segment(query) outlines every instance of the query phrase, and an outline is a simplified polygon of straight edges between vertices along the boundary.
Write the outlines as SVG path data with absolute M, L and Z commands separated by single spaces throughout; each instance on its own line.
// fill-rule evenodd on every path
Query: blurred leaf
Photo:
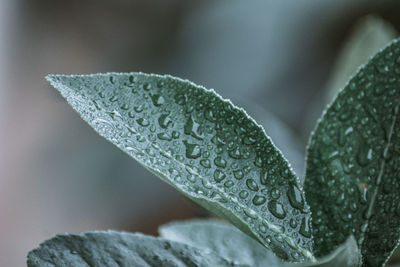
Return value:
M 230 261 L 250 266 L 279 266 L 281 263 L 277 257 L 256 241 L 244 234 L 236 228 L 228 224 L 215 220 L 207 219 L 209 220 L 194 220 L 179 222 L 174 222 L 163 225 L 158 229 L 161 237 L 201 249 L 212 251 L 224 258 Z
M 90 75 L 52 75 L 47 77 L 53 86 L 58 89 L 71 105 L 99 134 L 113 143 L 181 192 L 204 207 L 227 219 L 242 230 L 275 252 L 280 258 L 291 261 L 302 261 L 313 258 L 311 251 L 312 244 L 310 220 L 311 215 L 298 179 L 291 170 L 287 162 L 265 134 L 263 128 L 255 123 L 246 113 L 212 91 L 183 80 L 169 76 L 150 75 L 138 73 L 120 74 L 113 73 Z
M 357 242 L 353 236 L 350 236 L 346 241 L 346 242 L 342 244 L 338 247 L 330 254 L 314 263 L 304 264 L 303 263 L 299 264 L 285 264 L 284 267 L 312 267 L 310 266 L 319 267 L 355 267 L 360 266 L 361 262 L 361 255 L 359 250 L 357 246 Z
M 199 249 L 187 245 L 172 241 L 139 234 L 135 234 L 111 231 L 95 231 L 77 235 L 73 234 L 59 235 L 42 243 L 39 247 L 28 254 L 28 259 L 27 263 L 29 267 L 58 266 L 122 266 L 227 266 L 236 266 L 231 262 L 226 260 L 212 252 Z
M 356 73 L 359 66 L 365 63 L 376 53 L 385 46 L 398 35 L 395 29 L 388 23 L 378 17 L 372 16 L 371 15 L 362 19 L 355 27 L 351 35 L 346 42 L 335 64 L 335 66 L 329 82 L 327 91 L 328 97 L 328 102 L 331 102 L 340 89 L 344 87 L 349 77 Z
M 400 41 L 395 40 L 383 50 L 374 56 L 349 82 L 325 112 L 310 140 L 308 151 L 305 186 L 307 200 L 311 207 L 313 219 L 314 251 L 318 257 L 327 254 L 353 234 L 356 238 L 363 256 L 364 266 L 377 266 L 384 263 L 399 240 L 400 222 L 400 199 L 399 195 L 400 185 L 398 181 L 400 136 L 398 132 L 400 97 Z

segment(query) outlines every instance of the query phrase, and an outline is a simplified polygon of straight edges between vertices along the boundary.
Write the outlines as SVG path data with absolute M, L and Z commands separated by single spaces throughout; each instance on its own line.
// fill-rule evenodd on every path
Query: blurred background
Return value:
M 60 1 L 48 0 L 0 0 L 0 266 L 24 266 L 27 252 L 56 233 L 79 232 L 96 229 L 113 229 L 156 234 L 158 225 L 172 220 L 206 216 L 204 211 L 186 199 L 111 144 L 101 138 L 78 116 L 44 80 L 44 76 L 49 73 L 80 74 L 115 71 L 119 72 L 140 71 L 178 76 L 215 90 L 247 110 L 267 131 L 289 160 L 300 177 L 304 175 L 304 150 L 310 132 L 325 105 L 330 101 L 332 93 L 342 87 L 341 75 L 348 77 L 341 66 L 356 66 L 345 70 L 351 74 L 355 68 L 400 31 L 400 1 L 287 1 L 209 1 L 159 0 L 149 1 L 125 0 L 103 1 L 79 0 Z

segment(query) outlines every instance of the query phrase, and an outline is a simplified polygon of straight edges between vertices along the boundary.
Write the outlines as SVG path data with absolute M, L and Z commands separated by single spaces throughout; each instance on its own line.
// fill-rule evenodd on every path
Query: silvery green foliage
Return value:
M 354 238 L 350 238 L 341 246 L 328 256 L 316 262 L 299 264 L 282 262 L 260 244 L 230 225 L 212 220 L 193 220 L 191 221 L 170 223 L 161 227 L 160 232 L 163 238 L 157 238 L 136 233 L 135 234 L 111 231 L 101 231 L 87 232 L 79 235 L 75 234 L 58 235 L 44 242 L 40 246 L 29 253 L 27 263 L 29 267 L 58 266 L 145 266 L 172 266 L 176 267 L 185 266 L 236 266 L 247 267 L 258 266 L 281 267 L 303 267 L 314 266 L 335 267 L 339 266 L 346 267 L 356 267 L 360 258 Z
M 287 162 L 265 134 L 264 130 L 241 109 L 237 108 L 229 101 L 223 99 L 213 91 L 183 80 L 169 76 L 150 75 L 139 73 L 109 73 L 90 75 L 51 75 L 47 77 L 51 84 L 60 91 L 70 104 L 97 132 L 134 158 L 165 181 L 199 204 L 225 218 L 270 249 L 282 259 L 292 261 L 306 261 L 313 258 L 309 208 L 305 201 L 303 190 L 298 178 L 294 175 Z
M 334 251 L 330 254 L 320 259 L 313 263 L 285 263 L 280 260 L 254 240 L 245 235 L 240 231 L 230 225 L 220 221 L 208 219 L 186 221 L 169 223 L 160 227 L 159 232 L 161 237 L 171 240 L 189 245 L 200 249 L 204 249 L 215 253 L 232 262 L 247 266 L 293 267 L 321 266 L 322 267 L 353 267 L 359 265 L 361 257 L 354 237 L 350 237 Z
M 192 220 L 179 222 L 174 222 L 163 225 L 159 228 L 160 236 L 166 239 L 171 240 L 216 253 L 224 258 L 233 262 L 249 266 L 279 266 L 283 263 L 268 250 L 259 243 L 242 232 L 233 226 L 219 220 L 205 219 Z
M 306 199 L 301 185 L 284 158 L 265 133 L 246 113 L 212 91 L 183 80 L 169 76 L 150 75 L 141 73 L 81 75 L 52 75 L 47 78 L 61 93 L 78 113 L 101 135 L 119 147 L 165 181 L 196 202 L 228 220 L 249 236 L 221 222 L 205 220 L 174 223 L 160 227 L 160 234 L 168 239 L 116 232 L 91 232 L 80 235 L 68 235 L 58 236 L 42 244 L 28 255 L 28 265 L 33 266 L 86 264 L 96 266 L 130 265 L 197 266 L 242 266 L 267 265 L 279 267 L 312 266 L 383 266 L 399 242 L 400 234 L 399 160 L 400 146 L 400 133 L 398 129 L 400 106 L 400 40 L 395 40 L 363 66 L 328 107 L 318 123 L 309 143 L 305 185 Z
M 28 254 L 28 259 L 27 263 L 29 267 L 66 266 L 82 267 L 91 266 L 95 267 L 112 266 L 172 266 L 176 267 L 193 266 L 239 266 L 227 260 L 212 252 L 199 249 L 181 243 L 145 235 L 111 231 L 97 231 L 84 233 L 80 235 L 70 234 L 59 235 L 42 243 L 39 247 Z

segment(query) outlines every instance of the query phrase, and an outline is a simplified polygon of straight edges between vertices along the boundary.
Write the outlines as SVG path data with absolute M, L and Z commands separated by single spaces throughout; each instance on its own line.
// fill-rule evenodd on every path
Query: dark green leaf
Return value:
M 280 266 L 281 264 L 277 257 L 256 241 L 244 234 L 236 228 L 220 221 L 207 219 L 209 220 L 194 220 L 179 222 L 174 222 L 161 226 L 159 229 L 160 236 L 167 239 L 199 248 L 212 251 L 226 259 L 233 262 L 249 266 Z
M 88 232 L 81 235 L 69 234 L 63 235 L 59 235 L 43 243 L 36 249 L 28 253 L 28 267 L 64 266 L 75 266 L 73 267 L 88 266 L 98 267 L 105 266 L 179 266 L 238 266 L 226 260 L 214 253 L 169 240 L 138 234 L 110 231 L 100 232 Z
M 398 180 L 400 172 L 400 131 L 398 131 L 400 119 L 399 113 L 400 97 L 400 41 L 396 40 L 370 60 L 349 82 L 326 111 L 317 126 L 309 143 L 305 187 L 308 202 L 311 207 L 313 217 L 314 249 L 317 255 L 326 255 L 353 233 L 362 252 L 364 266 L 377 266 L 383 264 L 399 241 L 400 227 L 400 184 Z
M 51 75 L 46 77 L 51 83 L 98 133 L 116 145 L 171 185 L 199 204 L 225 218 L 272 250 L 283 259 L 293 261 L 302 261 L 313 258 L 311 253 L 312 245 L 309 207 L 306 203 L 298 178 L 293 174 L 287 162 L 265 134 L 264 130 L 242 110 L 234 106 L 230 101 L 224 100 L 213 91 L 175 77 L 133 73 L 123 74 L 111 73 L 91 75 Z

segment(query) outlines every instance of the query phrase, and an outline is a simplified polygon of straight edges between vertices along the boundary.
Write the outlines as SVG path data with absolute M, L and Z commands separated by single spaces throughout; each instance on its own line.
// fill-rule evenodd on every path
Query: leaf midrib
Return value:
M 378 192 L 381 185 L 385 167 L 387 161 L 383 158 L 380 166 L 380 170 L 376 181 L 376 186 L 374 188 L 373 194 L 370 201 L 366 215 L 366 222 L 367 228 L 369 227 L 369 223 L 373 210 Z M 391 145 L 391 140 L 394 133 L 395 123 L 396 125 L 397 118 L 399 111 L 400 103 L 399 103 L 395 106 L 394 110 L 394 114 L 390 129 L 388 136 L 388 140 L 387 143 L 382 152 L 384 153 L 384 151 L 389 149 Z M 365 236 L 367 231 L 363 232 L 362 231 L 358 242 L 360 247 L 361 246 L 362 248 L 363 242 L 360 243 L 361 240 L 365 242 Z
M 268 228 L 273 232 L 278 234 L 285 238 L 292 240 L 292 244 L 295 244 L 297 250 L 308 259 L 313 262 L 316 260 L 312 252 L 304 248 L 297 245 L 297 241 L 291 237 L 280 231 L 280 227 L 278 227 L 274 224 L 269 222 L 261 217 L 258 212 L 257 212 L 249 206 L 245 206 L 243 203 L 238 202 L 236 198 L 230 198 L 229 194 L 228 194 L 219 188 L 213 183 L 211 183 L 213 189 L 214 189 L 229 199 L 235 204 L 239 206 L 242 210 L 249 209 L 256 214 L 258 220 L 266 222 L 268 224 Z M 206 178 L 197 173 L 190 165 L 187 165 L 179 161 L 172 157 L 170 157 L 168 153 L 162 153 L 163 156 L 166 156 L 173 161 L 184 168 L 188 168 L 195 173 L 201 178 L 206 179 Z M 146 142 L 149 144 L 161 154 L 161 152 L 165 152 L 157 144 L 152 142 L 145 136 L 141 135 L 145 138 Z M 83 94 L 77 94 L 77 92 L 65 84 L 59 83 L 63 86 L 74 92 L 74 96 L 88 99 Z M 248 116 L 246 112 L 243 112 L 246 117 L 254 122 L 256 126 L 260 128 L 263 132 L 264 136 L 266 136 L 265 129 Z M 135 128 L 125 123 L 122 116 L 120 117 L 120 121 L 126 129 L 130 128 L 134 128 L 138 133 L 139 136 L 140 132 Z M 201 195 L 195 194 L 196 195 L 192 197 L 196 197 L 210 202 L 210 200 Z M 138 157 L 132 157 L 144 166 L 147 166 Z M 223 101 L 223 99 L 220 95 L 213 91 L 216 97 Z M 258 232 L 252 231 L 260 240 L 264 240 L 259 236 Z M 129 152 L 122 147 L 119 148 L 130 156 Z M 230 101 L 228 102 L 235 108 L 241 110 L 241 109 L 237 107 Z M 262 244 L 269 249 L 272 249 L 264 243 Z M 180 186 L 176 186 L 176 184 L 172 184 L 178 188 L 182 188 Z M 108 140 L 108 136 L 103 136 L 104 138 Z M 155 170 L 161 172 L 157 167 Z M 89 124 L 93 129 L 94 127 L 90 123 Z M 194 192 L 190 192 L 191 197 Z M 241 221 L 243 220 L 239 217 L 238 217 Z M 79 112 L 77 113 L 81 116 Z M 99 131 L 98 133 L 102 135 Z M 117 144 L 118 148 L 120 146 Z M 136 148 L 133 149 L 137 150 Z M 183 193 L 187 194 L 186 192 Z

